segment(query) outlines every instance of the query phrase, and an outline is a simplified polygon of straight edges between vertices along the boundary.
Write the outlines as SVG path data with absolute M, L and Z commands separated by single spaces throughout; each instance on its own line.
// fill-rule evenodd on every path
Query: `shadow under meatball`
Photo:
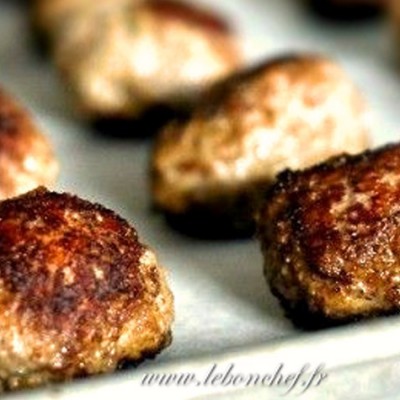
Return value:
M 144 112 L 140 117 L 136 118 L 118 117 L 102 117 L 92 120 L 90 124 L 95 135 L 105 138 L 122 140 L 121 139 L 133 140 L 138 139 L 150 139 L 169 123 L 173 121 L 184 121 L 189 118 L 190 113 L 189 109 L 183 110 L 174 109 L 166 105 L 158 105 L 152 107 Z
M 350 22 L 360 20 L 367 20 L 381 15 L 384 7 L 376 1 L 376 2 L 349 1 L 347 2 L 331 0 L 309 0 L 309 4 L 312 10 L 318 15 L 327 19 L 345 22 Z

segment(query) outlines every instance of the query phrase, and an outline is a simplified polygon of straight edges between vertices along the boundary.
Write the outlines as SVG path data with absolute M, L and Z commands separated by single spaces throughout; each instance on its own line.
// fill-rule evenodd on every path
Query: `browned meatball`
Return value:
M 348 20 L 352 20 L 369 17 L 373 16 L 384 10 L 390 0 L 307 0 L 318 13 L 324 16 L 337 19 Z
M 59 172 L 58 164 L 49 141 L 39 130 L 33 121 L 29 113 L 18 104 L 8 95 L 4 91 L 0 89 L 0 200 L 6 198 L 18 195 L 33 189 L 41 185 L 46 185 L 50 186 L 54 184 Z
M 159 104 L 174 108 L 187 107 L 204 87 L 229 74 L 238 67 L 241 60 L 237 43 L 230 28 L 223 20 L 206 10 L 173 0 L 139 0 L 119 1 L 110 4 L 110 0 L 103 0 L 99 2 L 86 0 L 83 5 L 75 6 L 69 9 L 50 5 L 44 7 L 51 17 L 45 25 L 49 25 L 52 32 L 54 58 L 81 114 L 89 120 L 113 119 L 120 120 L 139 117 L 148 109 Z M 62 5 L 67 5 L 66 1 L 57 0 Z M 64 23 L 59 23 L 61 15 Z
M 139 361 L 148 356 L 156 354 L 170 342 L 170 333 L 173 316 L 173 300 L 165 279 L 164 269 L 159 265 L 153 252 L 140 242 L 135 229 L 111 211 L 68 194 L 58 194 L 42 188 L 0 203 L 0 383 L 3 391 L 37 386 L 48 382 L 68 380 L 72 378 L 113 371 L 124 361 Z
M 355 156 L 342 156 L 306 170 L 298 172 L 285 171 L 266 196 L 265 203 L 260 212 L 258 232 L 265 260 L 265 274 L 274 294 L 281 299 L 290 316 L 298 323 L 308 325 L 337 323 L 365 317 L 398 312 L 400 307 L 400 146 L 397 144 Z
M 217 86 L 198 108 L 188 123 L 169 125 L 158 138 L 152 157 L 152 190 L 155 204 L 167 213 L 174 225 L 197 235 L 222 236 L 248 235 L 254 231 L 253 222 L 254 207 L 263 191 L 274 181 L 276 174 L 287 168 L 303 168 L 343 152 L 355 153 L 364 150 L 368 144 L 368 130 L 366 124 L 366 109 L 362 95 L 339 66 L 324 58 L 309 55 L 288 57 L 269 62 Z

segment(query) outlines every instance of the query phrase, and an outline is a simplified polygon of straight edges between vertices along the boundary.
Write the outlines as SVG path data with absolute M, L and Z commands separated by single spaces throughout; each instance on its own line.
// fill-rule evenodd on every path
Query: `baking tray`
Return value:
M 191 240 L 169 229 L 160 216 L 151 211 L 148 187 L 148 159 L 151 142 L 144 140 L 117 140 L 96 135 L 74 116 L 71 105 L 53 67 L 36 54 L 32 45 L 24 8 L 10 2 L 2 2 L 0 16 L 0 82 L 33 111 L 43 129 L 51 138 L 61 162 L 61 176 L 57 189 L 74 193 L 112 208 L 136 226 L 142 239 L 155 248 L 161 261 L 170 271 L 170 281 L 176 298 L 176 318 L 173 345 L 154 360 L 146 362 L 137 368 L 110 375 L 9 396 L 18 399 L 138 398 L 144 396 L 151 398 L 283 398 L 298 397 L 298 391 L 285 392 L 285 387 L 276 383 L 263 387 L 216 384 L 205 384 L 201 381 L 215 366 L 221 373 L 233 365 L 235 373 L 271 373 L 282 365 L 285 373 L 296 371 L 309 364 L 310 369 L 322 365 L 328 376 L 320 385 L 305 391 L 301 398 L 360 399 L 396 395 L 400 385 L 400 318 L 394 317 L 311 333 L 297 331 L 284 316 L 277 302 L 269 292 L 263 278 L 261 255 L 256 241 L 211 242 Z M 396 68 L 396 59 L 388 25 L 384 19 L 359 23 L 339 24 L 319 19 L 308 12 L 301 1 L 293 0 L 193 0 L 194 3 L 207 4 L 225 14 L 238 29 L 249 65 L 275 55 L 296 51 L 321 52 L 340 61 L 367 96 L 372 109 L 371 127 L 374 133 L 374 146 L 399 139 L 400 72 Z M 177 384 L 145 386 L 141 383 L 146 374 L 157 373 L 193 373 L 200 379 L 196 384 L 186 386 Z

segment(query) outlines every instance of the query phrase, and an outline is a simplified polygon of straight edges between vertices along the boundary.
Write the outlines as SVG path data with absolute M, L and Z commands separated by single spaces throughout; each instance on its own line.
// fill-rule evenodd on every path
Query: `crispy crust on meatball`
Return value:
M 286 171 L 280 175 L 277 182 L 268 193 L 258 218 L 258 232 L 265 260 L 265 274 L 273 292 L 282 302 L 295 323 L 307 326 L 343 323 L 360 318 L 398 312 L 400 308 L 400 232 L 399 228 L 400 214 L 400 145 L 396 144 L 355 156 L 342 156 L 306 170 L 298 172 Z
M 246 232 L 253 232 L 253 210 L 259 196 L 274 180 L 277 174 L 286 168 L 303 168 L 347 150 L 352 154 L 366 149 L 369 143 L 365 103 L 360 93 L 341 68 L 325 58 L 310 55 L 285 57 L 269 62 L 217 85 L 205 97 L 188 122 L 183 124 L 173 123 L 163 131 L 157 141 L 153 152 L 151 168 L 153 197 L 156 206 L 170 214 L 180 217 L 191 213 L 204 214 L 201 220 L 209 224 L 222 225 L 230 232 L 238 228 Z M 214 232 L 214 227 L 205 231 Z M 224 223 L 218 221 L 220 215 Z
M 10 96 L 0 89 L 0 199 L 16 196 L 42 185 L 53 186 L 58 175 L 59 169 L 58 164 L 49 141 L 38 129 L 28 112 L 15 102 Z
M 110 210 L 68 194 L 58 194 L 41 188 L 14 199 L 3 201 L 0 206 L 0 383 L 3 391 L 37 386 L 45 383 L 112 371 L 125 361 L 139 361 L 148 356 L 156 354 L 170 342 L 173 316 L 173 299 L 166 282 L 164 269 L 160 267 L 153 252 L 140 242 L 134 228 Z

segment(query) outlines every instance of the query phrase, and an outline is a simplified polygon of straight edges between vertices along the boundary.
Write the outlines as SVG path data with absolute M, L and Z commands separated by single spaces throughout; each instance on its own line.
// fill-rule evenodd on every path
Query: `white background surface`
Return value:
M 252 346 L 263 346 L 268 353 L 270 343 L 287 343 L 276 339 L 291 339 L 300 335 L 285 318 L 275 299 L 270 295 L 263 278 L 261 257 L 257 243 L 250 241 L 210 243 L 188 239 L 170 230 L 159 216 L 151 212 L 147 177 L 149 142 L 108 140 L 93 135 L 89 129 L 75 118 L 56 73 L 50 64 L 36 56 L 29 41 L 29 33 L 22 8 L 2 3 L 0 13 L 0 83 L 32 109 L 46 133 L 51 137 L 61 162 L 62 171 L 58 189 L 75 193 L 82 197 L 102 203 L 118 212 L 136 226 L 143 240 L 155 248 L 162 263 L 169 269 L 171 283 L 176 299 L 176 319 L 173 344 L 154 361 L 148 362 L 140 368 L 151 368 L 171 362 L 183 363 L 201 356 L 211 356 L 241 349 L 245 351 Z M 310 15 L 299 0 L 227 0 L 216 2 L 212 0 L 197 1 L 221 10 L 232 19 L 245 45 L 249 63 L 276 55 L 296 50 L 319 51 L 339 60 L 358 84 L 371 104 L 375 119 L 373 128 L 375 145 L 399 139 L 400 125 L 400 72 L 396 68 L 394 48 L 387 25 L 383 20 L 370 23 L 339 25 L 320 20 Z

